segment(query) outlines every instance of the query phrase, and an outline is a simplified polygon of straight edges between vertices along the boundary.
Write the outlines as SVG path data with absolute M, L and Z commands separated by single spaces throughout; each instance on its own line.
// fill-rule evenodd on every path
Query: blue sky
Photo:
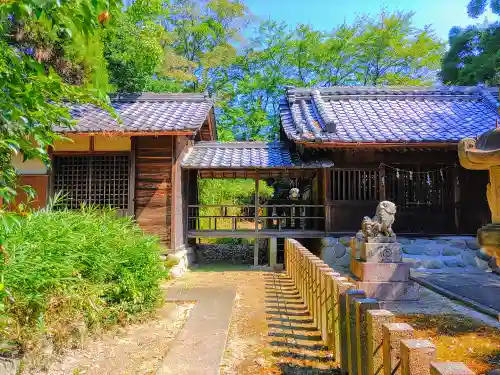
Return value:
M 349 24 L 359 14 L 365 13 L 376 14 L 383 6 L 389 10 L 402 10 L 415 12 L 414 20 L 415 26 L 422 27 L 431 23 L 438 36 L 447 40 L 448 32 L 452 26 L 464 26 L 483 21 L 484 16 L 477 20 L 469 18 L 466 12 L 467 0 L 340 0 L 244 0 L 246 4 L 254 15 L 260 18 L 284 21 L 291 25 L 299 23 L 311 24 L 315 28 L 321 30 L 329 30 L 346 20 Z M 497 21 L 499 17 L 489 13 L 486 16 L 489 22 Z

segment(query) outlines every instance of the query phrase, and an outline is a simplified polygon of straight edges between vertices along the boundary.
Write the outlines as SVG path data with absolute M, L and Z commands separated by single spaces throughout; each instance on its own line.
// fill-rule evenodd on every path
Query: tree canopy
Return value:
M 486 26 L 471 26 L 464 29 L 454 28 L 450 34 L 449 44 L 450 46 L 443 59 L 440 76 L 445 84 L 464 85 L 471 85 L 484 84 L 493 86 L 500 84 L 500 24 L 497 23 Z
M 360 16 L 351 24 L 343 24 L 328 32 L 317 30 L 308 25 L 291 26 L 273 21 L 258 22 L 241 0 L 141 0 L 129 1 L 125 7 L 120 0 L 22 0 L 0 1 L 0 88 L 2 92 L 0 126 L 1 195 L 5 200 L 14 195 L 15 172 L 10 163 L 11 152 L 20 152 L 27 158 L 40 158 L 48 163 L 47 148 L 57 136 L 52 130 L 53 125 L 72 126 L 68 102 L 90 102 L 106 107 L 108 92 L 164 91 L 177 92 L 206 92 L 217 97 L 218 129 L 221 140 L 274 139 L 277 134 L 279 100 L 286 86 L 383 85 L 425 85 L 434 82 L 444 46 L 429 28 L 417 29 L 412 24 L 412 13 L 383 11 L 375 17 Z
M 473 18 L 477 18 L 481 15 L 485 13 L 488 6 L 494 14 L 500 15 L 500 0 L 469 0 L 467 8 L 467 12 L 469 16 Z

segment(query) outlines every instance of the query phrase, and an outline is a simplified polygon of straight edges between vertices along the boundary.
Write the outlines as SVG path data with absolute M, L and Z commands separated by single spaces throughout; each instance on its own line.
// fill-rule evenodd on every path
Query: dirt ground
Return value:
M 492 370 L 500 368 L 500 329 L 488 326 L 483 323 L 461 315 L 446 314 L 432 315 L 417 314 L 413 315 L 399 316 L 396 320 L 408 323 L 415 329 L 415 337 L 421 339 L 428 339 L 436 345 L 436 356 L 438 361 L 464 362 L 475 374 L 484 374 Z
M 200 267 L 169 284 L 189 288 L 198 286 L 211 287 L 219 286 L 234 287 L 237 293 L 226 347 L 221 368 L 221 375 L 299 375 L 312 374 L 316 375 L 339 374 L 334 359 L 321 342 L 319 334 L 312 324 L 311 318 L 290 281 L 284 274 L 251 269 L 247 266 L 221 265 Z M 83 349 L 68 352 L 46 372 L 33 372 L 29 375 L 98 375 L 133 375 L 149 375 L 154 373 L 171 342 L 184 324 L 191 305 L 180 305 L 176 309 L 166 308 L 160 310 L 156 319 L 106 334 L 101 339 L 86 342 Z M 400 321 L 406 321 L 414 326 L 418 338 L 430 339 L 437 347 L 438 360 L 463 361 L 479 374 L 500 366 L 500 330 L 480 320 L 471 312 L 445 298 L 425 290 L 423 300 L 416 304 L 418 311 L 407 304 L 394 309 Z M 430 308 L 439 304 L 439 312 Z
M 296 295 L 291 284 L 278 273 L 249 270 L 249 266 L 206 266 L 189 273 L 176 283 L 187 287 L 224 285 L 235 287 L 237 292 L 226 349 L 221 368 L 221 375 L 314 374 L 337 374 L 331 355 L 321 343 L 319 334 L 313 326 L 307 311 Z
M 334 360 L 318 338 L 319 333 L 310 324 L 308 315 L 300 301 L 295 299 L 293 288 L 285 279 L 280 279 L 278 274 L 270 272 L 252 271 L 246 266 L 205 266 L 186 275 L 181 282 L 191 286 L 214 285 L 235 286 L 237 294 L 228 340 L 221 370 L 222 375 L 279 374 L 332 374 L 336 373 Z M 409 304 L 394 309 L 399 321 L 406 321 L 414 326 L 416 338 L 429 339 L 437 345 L 437 359 L 445 361 L 463 361 L 478 374 L 483 374 L 492 369 L 500 367 L 500 330 L 480 320 L 476 313 L 428 290 L 422 290 L 422 300 L 413 307 Z M 428 310 L 432 315 L 425 314 Z
M 193 304 L 180 304 L 168 303 L 158 310 L 155 315 L 141 324 L 135 324 L 107 332 L 100 337 L 90 338 L 84 341 L 81 348 L 69 350 L 59 357 L 58 361 L 54 362 L 46 371 L 33 371 L 25 370 L 22 374 L 38 375 L 151 375 L 156 373 L 162 359 L 167 352 L 170 344 L 184 324 Z

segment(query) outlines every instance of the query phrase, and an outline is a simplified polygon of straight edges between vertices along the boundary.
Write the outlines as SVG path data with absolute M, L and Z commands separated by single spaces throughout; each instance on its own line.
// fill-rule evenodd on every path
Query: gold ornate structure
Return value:
M 500 267 L 500 132 L 497 119 L 497 125 L 495 129 L 486 132 L 480 135 L 477 140 L 470 138 L 466 138 L 461 140 L 458 147 L 458 152 L 461 165 L 466 169 L 477 170 L 489 170 L 489 181 L 486 192 L 489 207 L 491 211 L 492 223 L 482 227 L 478 231 L 478 242 L 490 256 L 496 256 L 497 263 Z

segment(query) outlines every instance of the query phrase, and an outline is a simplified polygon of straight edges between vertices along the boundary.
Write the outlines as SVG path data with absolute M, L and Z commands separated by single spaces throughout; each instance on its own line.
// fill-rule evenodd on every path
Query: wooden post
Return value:
M 454 202 L 453 209 L 454 207 L 455 228 L 455 232 L 458 233 L 459 232 L 460 224 L 460 195 L 459 178 L 459 174 L 456 166 L 455 168 L 454 166 L 452 175 L 454 190 Z
M 269 266 L 271 267 L 275 267 L 277 262 L 277 237 L 272 237 L 270 238 L 269 239 Z
M 255 213 L 254 211 L 255 223 L 255 232 L 258 232 L 259 230 L 259 176 L 257 175 L 255 179 L 255 200 L 254 205 Z
M 254 266 L 258 266 L 259 264 L 259 238 L 257 237 L 255 237 L 254 248 Z

